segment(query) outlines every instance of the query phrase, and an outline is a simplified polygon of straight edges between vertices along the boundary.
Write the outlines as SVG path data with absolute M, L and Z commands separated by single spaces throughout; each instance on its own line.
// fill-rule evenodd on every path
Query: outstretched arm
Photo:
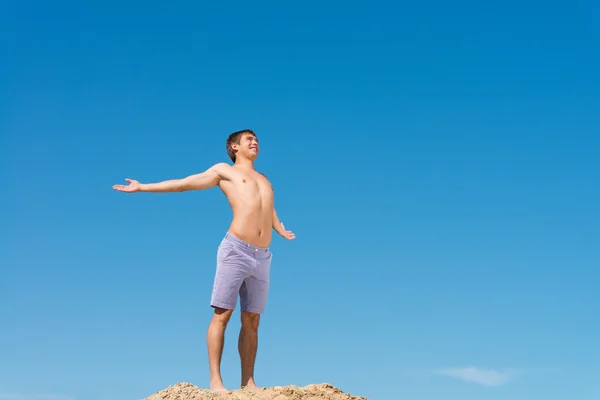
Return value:
M 202 173 L 191 175 L 181 179 L 175 179 L 154 183 L 144 184 L 134 180 L 126 179 L 129 185 L 114 185 L 113 189 L 120 191 L 129 193 L 136 192 L 180 192 L 194 190 L 201 190 L 210 188 L 216 186 L 226 175 L 225 169 L 230 166 L 224 163 L 220 163 L 211 167 Z
M 295 238 L 295 234 L 293 232 L 289 231 L 286 230 L 283 223 L 279 220 L 277 213 L 275 209 L 273 209 L 273 229 L 279 234 L 283 237 L 289 240 L 291 240 Z

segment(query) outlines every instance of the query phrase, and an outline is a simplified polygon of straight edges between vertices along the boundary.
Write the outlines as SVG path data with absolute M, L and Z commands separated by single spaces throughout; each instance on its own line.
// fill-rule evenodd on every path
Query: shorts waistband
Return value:
M 252 250 L 256 252 L 269 252 L 271 248 L 267 247 L 259 247 L 252 245 L 228 232 L 227 232 L 224 238 L 224 239 L 229 240 L 245 248 Z

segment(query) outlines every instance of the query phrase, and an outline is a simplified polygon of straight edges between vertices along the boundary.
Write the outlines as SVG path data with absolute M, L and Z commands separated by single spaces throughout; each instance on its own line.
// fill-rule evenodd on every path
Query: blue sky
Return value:
M 181 380 L 208 387 L 205 339 L 217 247 L 232 217 L 221 192 L 125 195 L 110 188 L 128 178 L 149 182 L 187 176 L 227 159 L 224 141 L 230 132 L 249 127 L 257 132 L 263 149 L 256 167 L 273 181 L 279 218 L 298 236 L 292 243 L 275 236 L 270 299 L 261 325 L 256 379 L 263 386 L 328 382 L 345 391 L 375 399 L 440 400 L 591 400 L 600 397 L 599 207 L 600 91 L 600 6 L 588 0 L 572 2 L 511 1 L 497 2 L 306 2 L 285 6 L 275 2 L 106 2 L 7 1 L 0 4 L 0 116 L 1 240 L 0 265 L 0 400 L 109 400 L 140 399 Z M 239 309 L 228 328 L 222 370 L 226 385 L 234 389 L 240 380 L 236 343 Z

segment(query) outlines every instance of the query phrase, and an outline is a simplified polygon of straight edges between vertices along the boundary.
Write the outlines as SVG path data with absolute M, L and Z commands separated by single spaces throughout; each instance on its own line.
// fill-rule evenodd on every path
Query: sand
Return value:
M 369 400 L 365 397 L 353 396 L 345 393 L 328 383 L 307 385 L 303 387 L 299 387 L 291 385 L 285 386 L 279 386 L 258 390 L 240 389 L 231 391 L 231 393 L 225 396 L 221 396 L 206 389 L 199 388 L 189 383 L 182 382 L 169 387 L 154 394 L 144 400 L 239 400 Z

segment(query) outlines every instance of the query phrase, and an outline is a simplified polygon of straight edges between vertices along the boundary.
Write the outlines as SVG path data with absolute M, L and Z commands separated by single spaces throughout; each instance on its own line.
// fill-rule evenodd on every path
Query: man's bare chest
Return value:
M 269 181 L 263 176 L 259 174 L 254 175 L 244 174 L 240 174 L 233 175 L 230 179 L 222 188 L 227 194 L 233 195 L 237 195 L 248 198 L 249 197 L 258 198 L 269 201 L 273 199 L 273 188 Z

